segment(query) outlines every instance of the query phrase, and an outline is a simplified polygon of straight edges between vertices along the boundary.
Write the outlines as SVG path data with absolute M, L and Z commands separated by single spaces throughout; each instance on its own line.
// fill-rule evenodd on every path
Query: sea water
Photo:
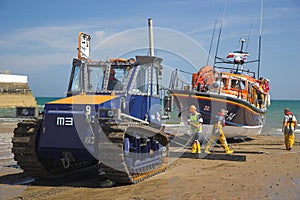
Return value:
M 271 100 L 271 104 L 268 108 L 266 116 L 266 121 L 262 131 L 262 135 L 263 134 L 282 135 L 281 129 L 284 116 L 283 109 L 285 108 L 289 108 L 297 118 L 298 122 L 296 133 L 300 135 L 300 100 Z M 39 109 L 40 113 L 43 110 L 45 103 L 53 101 L 62 97 L 36 97 L 36 99 Z M 9 113 L 11 113 L 15 114 L 15 112 L 10 109 L 6 109 L 8 110 L 1 110 L 0 112 L 0 116 L 1 118 L 1 112 L 3 113 L 2 114 L 9 115 Z M 174 114 L 175 117 L 178 114 Z
M 282 135 L 282 130 L 281 130 L 283 122 L 284 116 L 283 109 L 285 108 L 289 108 L 292 113 L 296 116 L 298 125 L 297 128 L 296 133 L 300 134 L 300 100 L 271 100 L 271 104 L 268 108 L 268 110 L 266 116 L 266 121 L 262 131 L 262 135 L 263 134 Z
M 36 97 L 36 101 L 38 105 L 39 112 L 42 112 L 44 108 L 44 105 L 49 102 L 62 98 L 63 97 Z

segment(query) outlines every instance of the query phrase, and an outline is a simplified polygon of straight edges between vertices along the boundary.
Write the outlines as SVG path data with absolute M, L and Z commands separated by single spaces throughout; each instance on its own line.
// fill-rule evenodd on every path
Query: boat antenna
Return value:
M 259 40 L 259 44 L 258 59 L 258 74 L 257 78 L 261 77 L 260 76 L 260 70 L 261 54 L 261 46 L 262 30 L 262 25 L 263 9 L 263 0 L 261 0 L 261 6 L 260 21 L 260 27 Z
M 250 37 L 252 29 L 252 24 L 251 22 L 250 27 L 247 40 L 246 47 L 246 52 L 248 52 L 248 46 L 250 39 Z
M 220 31 L 219 32 L 217 44 L 215 56 L 213 67 L 213 69 L 215 68 L 217 56 L 218 55 L 218 51 L 220 40 L 222 30 L 224 18 L 227 5 L 227 0 L 225 2 L 225 4 L 223 14 L 220 27 Z
M 244 39 L 242 39 L 240 40 L 241 44 L 240 52 L 242 53 L 243 51 L 244 43 L 247 41 Z
M 207 59 L 207 61 L 206 65 L 208 65 L 211 52 L 213 41 L 215 33 L 216 26 L 217 22 L 217 21 L 216 19 L 215 23 L 212 36 L 210 45 L 209 52 Z

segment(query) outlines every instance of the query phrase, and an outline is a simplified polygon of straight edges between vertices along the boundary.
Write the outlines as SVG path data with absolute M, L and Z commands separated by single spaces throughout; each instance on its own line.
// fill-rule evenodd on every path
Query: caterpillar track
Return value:
M 40 160 L 37 151 L 37 143 L 42 122 L 41 118 L 40 119 L 25 120 L 19 123 L 17 127 L 14 131 L 14 136 L 12 140 L 13 144 L 12 152 L 15 154 L 14 158 L 27 175 L 37 178 L 48 179 L 60 179 L 65 177 L 83 174 L 92 173 L 96 174 L 101 166 L 107 178 L 116 183 L 128 184 L 137 183 L 165 171 L 167 167 L 169 150 L 168 143 L 168 136 L 163 132 L 157 129 L 131 122 L 120 124 L 114 123 L 106 124 L 105 129 L 105 134 L 100 134 L 100 141 L 98 145 L 100 155 L 99 159 L 102 165 L 98 165 L 99 161 L 81 161 L 71 162 L 69 168 L 64 168 L 60 161 Z M 158 151 L 148 150 L 150 151 L 138 154 L 125 151 L 124 140 L 131 138 L 149 138 L 145 140 L 145 144 L 151 139 L 153 143 L 161 147 Z M 135 158 L 135 163 L 141 162 L 140 166 L 136 166 L 130 165 L 130 161 Z M 136 160 L 137 157 L 144 161 Z
M 120 124 L 112 123 L 106 126 L 106 138 L 100 138 L 99 148 L 100 150 L 100 159 L 106 175 L 111 181 L 124 184 L 128 184 L 137 183 L 160 173 L 166 170 L 168 163 L 169 150 L 167 134 L 159 130 L 147 126 L 132 122 L 128 122 L 127 124 Z M 147 142 L 155 143 L 162 147 L 158 151 L 149 150 L 143 153 L 139 153 L 133 152 L 126 146 L 126 142 L 130 137 L 135 138 L 147 138 L 141 146 L 147 146 Z
M 64 177 L 78 175 L 78 174 L 97 173 L 99 167 L 98 162 L 92 161 L 81 161 L 71 162 L 69 168 L 63 168 L 61 161 L 47 160 L 40 160 L 37 153 L 37 141 L 39 136 L 42 119 L 33 119 L 31 120 L 25 120 L 19 123 L 18 124 L 14 131 L 14 135 L 12 139 L 13 146 L 12 151 L 15 155 L 14 158 L 27 175 L 37 178 L 50 179 L 60 179 Z

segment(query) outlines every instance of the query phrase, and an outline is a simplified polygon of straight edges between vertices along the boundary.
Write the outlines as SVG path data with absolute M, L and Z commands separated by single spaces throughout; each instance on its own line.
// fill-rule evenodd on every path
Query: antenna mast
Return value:
M 249 34 L 248 32 L 248 37 L 246 45 L 246 53 L 248 50 L 248 46 L 250 39 L 250 37 L 252 29 L 252 22 L 250 25 Z
M 259 44 L 258 59 L 258 73 L 257 77 L 258 76 L 257 78 L 261 77 L 260 76 L 260 70 L 261 54 L 261 46 L 262 30 L 262 23 L 263 7 L 263 0 L 261 0 L 261 8 L 260 23 L 260 27 L 259 40 Z
M 218 53 L 219 44 L 222 30 L 224 18 L 227 5 L 227 0 L 226 0 L 223 13 L 221 24 L 219 33 L 217 45 L 216 50 L 214 62 L 213 67 L 214 70 L 216 63 L 216 61 Z
M 208 65 L 209 59 L 211 52 L 213 41 L 215 33 L 216 26 L 217 22 L 217 21 L 216 19 L 213 32 L 210 45 L 209 53 L 207 58 L 207 62 L 206 65 Z

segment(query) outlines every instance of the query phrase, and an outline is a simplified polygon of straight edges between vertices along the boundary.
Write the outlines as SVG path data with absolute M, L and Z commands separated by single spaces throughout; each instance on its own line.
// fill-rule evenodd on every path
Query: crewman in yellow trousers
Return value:
M 190 109 L 190 113 L 187 120 L 188 124 L 189 124 L 194 135 L 192 147 L 192 153 L 201 153 L 201 148 L 199 140 L 200 136 L 200 135 L 202 132 L 202 127 L 203 119 L 201 113 L 198 113 L 196 109 L 195 105 L 191 105 L 189 111 Z
M 290 151 L 292 148 L 294 144 L 294 133 L 296 129 L 297 122 L 296 118 L 293 114 L 288 108 L 284 108 L 284 118 L 283 122 L 282 131 L 284 134 L 284 138 L 285 142 L 286 150 Z
M 214 123 L 213 132 L 211 137 L 207 144 L 205 149 L 205 153 L 210 154 L 210 148 L 212 147 L 212 143 L 218 138 L 220 142 L 226 153 L 227 154 L 231 154 L 234 152 L 228 146 L 226 138 L 224 133 L 223 128 L 225 125 L 225 117 L 226 111 L 223 109 L 220 110 L 215 118 L 215 121 L 217 122 Z

